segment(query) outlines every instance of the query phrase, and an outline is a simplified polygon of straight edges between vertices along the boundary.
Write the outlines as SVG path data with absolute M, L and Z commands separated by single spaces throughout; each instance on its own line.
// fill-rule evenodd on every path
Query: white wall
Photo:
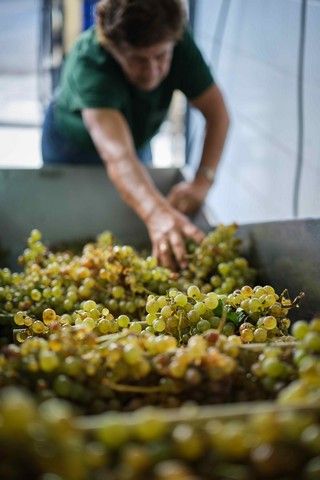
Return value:
M 196 19 L 194 35 L 206 58 L 212 67 L 217 82 L 224 93 L 231 117 L 232 125 L 215 185 L 208 197 L 208 205 L 213 211 L 217 221 L 246 223 L 258 221 L 293 218 L 293 201 L 298 142 L 298 57 L 301 10 L 301 0 L 196 0 Z M 320 216 L 320 0 L 307 0 L 304 81 L 304 128 L 303 159 L 298 212 L 300 217 Z M 191 114 L 191 150 L 189 158 L 193 165 L 198 161 L 201 150 L 201 133 L 202 121 L 196 113 Z M 222 13 L 227 13 L 225 29 L 221 17 Z

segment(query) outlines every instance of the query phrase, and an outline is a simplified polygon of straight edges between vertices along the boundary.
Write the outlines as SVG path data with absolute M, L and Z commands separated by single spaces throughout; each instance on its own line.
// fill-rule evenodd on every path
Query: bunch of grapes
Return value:
M 284 404 L 313 405 L 319 404 L 320 396 L 320 322 L 317 317 L 309 323 L 300 320 L 292 325 L 292 341 L 288 342 L 278 342 L 267 345 L 264 348 L 251 352 L 251 366 L 249 365 L 250 373 L 253 377 L 254 382 L 259 382 L 262 391 L 264 390 L 268 396 L 273 398 L 278 397 L 279 402 Z M 247 360 L 246 355 L 239 355 L 240 361 Z
M 229 400 L 231 393 L 232 379 L 237 369 L 236 357 L 239 350 L 239 342 L 234 339 L 208 332 L 205 337 L 198 335 L 192 336 L 186 345 L 179 346 L 175 337 L 163 334 L 156 336 L 146 331 L 136 334 L 128 328 L 119 329 L 116 333 L 100 336 L 85 325 L 61 325 L 56 320 L 48 326 L 49 332 L 46 338 L 34 336 L 27 337 L 20 346 L 10 344 L 2 349 L 0 355 L 0 385 L 16 384 L 23 385 L 39 394 L 43 398 L 49 395 L 65 398 L 85 407 L 87 411 L 100 411 L 118 408 L 135 408 L 148 403 L 160 405 L 175 406 L 184 402 L 186 398 L 193 399 L 199 403 L 215 403 Z
M 273 288 L 268 285 L 251 287 L 246 285 L 241 288 L 228 295 L 225 300 L 225 304 L 230 312 L 234 312 L 239 321 L 239 333 L 243 343 L 248 343 L 252 342 L 261 343 L 288 335 L 288 331 L 291 322 L 288 317 L 288 313 L 291 308 L 296 307 L 303 294 L 299 294 L 292 302 L 285 291 L 280 295 L 276 294 Z
M 293 355 L 293 365 L 297 372 L 297 379 L 280 392 L 279 398 L 279 402 L 289 405 L 301 404 L 310 405 L 320 405 L 320 318 L 316 317 L 309 323 L 303 321 L 299 321 L 293 324 L 292 329 L 292 333 L 297 343 Z
M 93 474 L 99 464 L 105 464 L 106 459 L 103 445 L 85 440 L 84 435 L 72 425 L 73 421 L 73 412 L 70 406 L 66 402 L 55 399 L 48 400 L 39 406 L 31 395 L 20 388 L 9 387 L 1 390 L 0 397 L 0 450 L 1 454 L 0 471 L 0 478 L 10 480 L 17 480 L 23 478 L 31 478 L 35 480 L 54 479 L 87 480 L 89 472 Z
M 92 300 L 85 300 L 81 305 L 79 309 L 69 314 L 58 315 L 54 309 L 46 308 L 42 313 L 41 317 L 37 316 L 32 316 L 23 311 L 18 311 L 13 318 L 16 325 L 21 328 L 15 330 L 15 339 L 18 343 L 22 343 L 25 339 L 31 336 L 38 336 L 45 337 L 58 328 L 62 328 L 70 325 L 84 327 L 88 332 L 91 331 L 98 335 L 114 334 L 123 329 L 128 327 L 130 332 L 139 334 L 144 326 L 144 322 L 138 321 L 131 321 L 127 315 L 122 314 L 115 317 L 109 310 L 101 304 L 97 304 Z
M 186 406 L 181 409 L 164 410 L 147 407 L 134 412 L 120 413 L 113 412 L 93 417 L 74 417 L 70 408 L 64 401 L 53 399 L 46 400 L 39 407 L 30 395 L 20 389 L 3 389 L 0 395 L 0 449 L 2 456 L 0 467 L 1 478 L 12 480 L 23 478 L 32 478 L 36 480 L 58 479 L 83 480 L 97 480 L 101 478 L 111 478 L 115 480 L 139 480 L 144 477 L 153 480 L 213 480 L 229 478 L 240 480 L 259 480 L 285 478 L 317 480 L 320 472 L 319 449 L 320 419 L 318 409 L 304 409 L 292 408 L 284 410 L 274 405 L 253 406 L 249 411 L 244 406 L 232 407 L 227 413 L 215 408 L 198 408 L 194 406 Z
M 198 285 L 203 293 L 210 293 L 213 289 L 220 293 L 229 292 L 253 279 L 253 270 L 249 268 L 247 260 L 239 256 L 239 240 L 235 238 L 236 226 L 220 226 L 208 234 L 202 243 L 190 256 L 189 267 L 178 275 L 164 268 L 158 266 L 155 258 L 139 255 L 132 247 L 115 245 L 112 235 L 107 232 L 100 235 L 95 243 L 87 243 L 79 256 L 70 251 L 52 252 L 41 242 L 41 233 L 37 230 L 32 231 L 28 240 L 28 246 L 18 260 L 25 269 L 20 273 L 12 272 L 6 268 L 0 270 L 0 314 L 13 315 L 19 311 L 24 311 L 30 316 L 36 316 L 40 321 L 44 309 L 53 308 L 58 315 L 71 314 L 80 309 L 83 300 L 91 300 L 108 308 L 111 314 L 118 316 L 122 314 L 128 315 L 136 321 L 142 320 L 148 294 L 165 295 L 170 288 L 176 287 L 185 293 L 190 285 Z
M 20 262 L 24 265 L 24 271 L 20 273 L 11 273 L 9 269 L 1 269 L 0 274 L 0 302 L 3 312 L 13 314 L 20 310 L 26 311 L 31 314 L 40 314 L 47 308 L 53 308 L 58 314 L 69 313 L 80 308 L 81 302 L 87 298 L 103 304 L 114 314 L 127 313 L 138 315 L 145 306 L 145 299 L 149 292 L 159 293 L 164 292 L 171 284 L 172 273 L 168 270 L 158 266 L 155 258 L 150 257 L 144 258 L 138 255 L 132 247 L 126 246 L 116 246 L 111 243 L 111 237 L 106 234 L 99 237 L 96 243 L 86 244 L 80 257 L 69 252 L 61 252 L 53 253 L 46 249 L 41 242 L 41 233 L 37 230 L 33 230 L 28 241 L 29 246 L 20 258 Z
M 317 480 L 320 469 L 318 437 L 320 432 L 319 412 L 291 411 L 282 411 L 276 407 L 269 406 L 244 413 L 244 409 L 232 410 L 225 417 L 213 409 L 201 410 L 193 407 L 165 412 L 160 410 L 144 409 L 129 415 L 108 415 L 92 421 L 83 419 L 79 422 L 82 429 L 88 429 L 95 432 L 97 441 L 102 442 L 113 455 L 113 461 L 108 470 L 109 474 L 114 474 L 116 479 L 128 478 L 134 480 L 149 478 L 153 480 L 180 479 L 188 480 L 203 479 L 213 480 L 229 478 L 242 480 L 257 480 L 269 478 L 293 478 L 311 480 Z
M 240 256 L 240 252 L 241 240 L 235 236 L 238 228 L 236 224 L 226 226 L 220 225 L 206 236 L 199 246 L 193 245 L 192 251 L 189 256 L 189 262 L 187 270 L 182 272 L 179 284 L 179 288 L 187 287 L 189 282 L 198 285 L 204 292 L 213 290 L 221 294 L 230 293 L 235 289 L 241 287 L 247 283 L 251 284 L 255 277 L 255 273 L 254 269 L 250 268 L 246 259 Z
M 213 292 L 203 294 L 196 285 L 190 285 L 185 293 L 175 288 L 171 288 L 166 295 L 157 296 L 149 294 L 146 305 L 146 310 L 147 314 L 145 318 L 150 330 L 154 332 L 165 332 L 175 336 L 181 342 L 185 342 L 189 339 L 191 335 L 202 333 L 212 328 L 217 328 L 221 319 L 215 315 L 215 311 L 219 305 L 219 298 L 217 294 Z
M 300 412 L 296 406 L 307 405 L 318 407 L 320 399 L 320 319 L 316 318 L 309 324 L 301 320 L 293 325 L 289 336 L 289 310 L 297 305 L 302 295 L 291 301 L 286 291 L 279 296 L 271 286 L 249 286 L 254 272 L 240 255 L 240 241 L 235 237 L 236 225 L 220 227 L 208 234 L 200 246 L 189 245 L 189 267 L 178 275 L 158 266 L 155 258 L 139 255 L 132 247 L 115 245 L 111 233 L 104 233 L 93 243 L 88 243 L 79 255 L 68 251 L 53 253 L 42 244 L 40 231 L 33 230 L 20 261 L 25 270 L 14 274 L 8 269 L 0 269 L 0 316 L 13 318 L 15 343 L 7 344 L 0 349 L 0 387 L 4 392 L 0 401 L 0 450 L 5 461 L 0 462 L 0 477 L 12 480 L 26 476 L 41 480 L 69 478 L 88 480 L 103 478 L 138 480 L 142 478 L 184 480 L 292 478 L 318 479 L 320 470 L 319 451 L 319 411 L 315 407 L 311 414 Z M 234 416 L 207 408 L 199 409 L 195 405 L 276 398 L 277 403 L 267 407 L 267 411 L 249 414 L 247 406 L 239 408 Z M 29 395 L 17 390 L 6 390 L 7 385 L 24 387 L 43 403 L 38 408 Z M 74 406 L 76 414 L 108 412 L 104 416 L 72 418 L 70 405 Z M 174 410 L 150 409 L 150 405 L 182 408 Z M 281 404 L 296 407 L 281 414 Z M 189 408 L 186 401 L 194 402 Z

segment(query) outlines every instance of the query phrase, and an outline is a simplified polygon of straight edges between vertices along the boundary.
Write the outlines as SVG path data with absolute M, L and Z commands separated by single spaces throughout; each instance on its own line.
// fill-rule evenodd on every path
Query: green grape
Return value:
M 255 342 L 262 343 L 266 341 L 267 339 L 267 330 L 264 328 L 258 328 L 253 331 L 254 340 Z
M 114 419 L 108 421 L 108 423 L 104 422 L 104 425 L 98 431 L 98 437 L 107 447 L 112 448 L 116 448 L 125 443 L 129 435 L 129 431 L 127 427 L 121 423 L 120 418 L 118 422 L 115 416 Z
M 175 288 L 170 288 L 168 292 L 169 297 L 172 298 L 173 298 L 179 293 L 177 289 Z
M 30 294 L 31 299 L 35 301 L 39 301 L 40 300 L 42 296 L 40 291 L 36 289 L 33 289 Z
M 277 321 L 275 317 L 271 316 L 267 316 L 263 318 L 263 325 L 266 330 L 273 330 L 277 325 Z
M 192 285 L 188 287 L 187 292 L 188 297 L 193 298 L 196 300 L 200 300 L 202 299 L 202 295 L 200 289 L 196 285 Z
M 56 393 L 59 397 L 67 397 L 67 398 L 71 396 L 72 392 L 73 385 L 71 380 L 65 375 L 60 374 L 62 375 L 58 375 L 54 381 L 53 386 L 53 388 Z
M 155 332 L 163 332 L 165 330 L 166 326 L 166 324 L 164 320 L 160 318 L 156 320 L 155 320 L 152 325 Z
M 241 293 L 246 297 L 251 297 L 253 292 L 252 288 L 250 286 L 246 285 L 244 285 L 241 289 Z
M 157 302 L 159 306 L 159 309 L 163 309 L 166 305 L 167 307 L 167 300 L 165 296 L 164 295 L 157 297 Z
M 24 321 L 26 314 L 24 312 L 18 311 L 14 316 L 14 321 L 16 324 L 16 325 L 20 326 L 24 325 Z
M 127 344 L 124 348 L 123 355 L 124 359 L 129 365 L 133 365 L 139 363 L 141 360 L 141 351 L 140 349 L 133 345 Z
M 253 313 L 258 312 L 261 308 L 262 306 L 259 300 L 255 298 L 252 298 L 249 302 L 249 311 Z
M 207 309 L 205 303 L 201 302 L 196 302 L 194 306 L 193 305 L 193 310 L 197 312 L 200 316 L 206 313 Z
M 173 439 L 176 445 L 175 445 L 177 453 L 183 458 L 193 461 L 197 459 L 202 456 L 203 446 L 204 443 L 202 439 L 199 435 L 195 433 L 191 426 L 181 424 L 176 426 L 172 434 Z
M 303 344 L 308 351 L 319 353 L 320 351 L 320 335 L 316 332 L 309 331 L 303 338 Z
M 306 335 L 309 331 L 309 326 L 307 322 L 303 321 L 298 321 L 294 323 L 292 327 L 292 333 L 294 337 L 298 340 L 302 340 Z
M 80 374 L 82 370 L 83 366 L 81 359 L 70 355 L 66 357 L 64 364 L 64 369 L 66 374 L 71 376 L 74 377 L 78 377 Z
M 53 352 L 44 350 L 40 352 L 39 359 L 40 368 L 45 372 L 51 372 L 57 368 L 59 364 L 59 361 L 57 355 Z
M 95 328 L 96 324 L 96 323 L 94 319 L 90 317 L 86 317 L 81 324 L 90 330 L 93 330 Z
M 45 325 L 49 325 L 56 320 L 56 313 L 53 309 L 49 308 L 48 308 L 44 310 L 42 314 L 42 318 Z
M 200 316 L 199 312 L 194 309 L 192 309 L 188 312 L 187 317 L 192 324 L 199 322 Z
M 212 310 L 216 309 L 219 303 L 219 301 L 218 296 L 214 293 L 208 293 L 205 298 L 204 301 L 205 306 L 209 309 Z
M 222 332 L 222 333 L 227 336 L 233 335 L 235 331 L 235 327 L 233 323 L 231 322 L 227 322 L 224 326 Z
M 46 328 L 46 327 L 43 322 L 37 320 L 33 322 L 31 326 L 32 331 L 36 334 L 40 334 L 45 332 Z
M 125 291 L 123 287 L 119 286 L 116 286 L 112 288 L 112 296 L 116 299 L 123 299 L 125 295 Z
M 129 331 L 132 333 L 138 334 L 141 333 L 142 329 L 142 327 L 140 323 L 136 322 L 131 322 L 129 327 Z
M 187 296 L 181 293 L 179 293 L 174 297 L 174 301 L 178 306 L 183 307 L 187 304 L 188 301 Z
M 106 334 L 111 332 L 112 330 L 112 324 L 110 320 L 102 318 L 102 319 L 99 320 L 97 324 L 98 331 L 102 334 Z
M 250 329 L 252 328 L 245 328 L 241 330 L 240 334 L 241 340 L 245 343 L 250 343 L 254 339 L 254 335 L 252 330 Z
M 310 329 L 311 331 L 320 333 L 320 318 L 314 318 L 310 323 Z
M 94 308 L 90 310 L 89 309 L 88 313 L 91 318 L 95 320 L 98 320 L 100 317 L 100 312 L 98 308 Z
M 155 314 L 159 311 L 160 307 L 160 306 L 156 300 L 151 300 L 147 302 L 146 307 L 146 311 L 151 314 Z
M 286 368 L 284 363 L 280 361 L 276 358 L 266 358 L 262 363 L 262 367 L 263 371 L 268 377 L 275 378 L 283 377 L 287 372 Z
M 82 303 L 82 307 L 85 312 L 89 312 L 97 307 L 96 302 L 92 300 L 88 300 Z
M 129 317 L 126 315 L 120 315 L 117 319 L 117 321 L 119 325 L 121 328 L 125 328 L 129 326 L 130 321 Z
M 146 321 L 149 326 L 153 324 L 153 321 L 157 319 L 157 318 L 156 314 L 147 314 L 146 317 Z
M 205 320 L 206 319 L 201 319 L 197 324 L 197 330 L 200 332 L 204 332 L 210 329 L 211 325 L 210 325 L 209 321 Z
M 168 305 L 166 305 L 162 307 L 161 312 L 160 312 L 162 317 L 167 318 L 169 318 L 172 314 L 173 313 L 172 308 Z

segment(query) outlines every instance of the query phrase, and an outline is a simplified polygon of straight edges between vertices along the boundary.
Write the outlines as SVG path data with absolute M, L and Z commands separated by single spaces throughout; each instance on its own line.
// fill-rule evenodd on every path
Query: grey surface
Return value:
M 40 228 L 45 243 L 54 244 L 64 241 L 84 241 L 94 237 L 105 230 L 111 230 L 121 243 L 128 243 L 135 246 L 144 246 L 149 245 L 147 231 L 143 223 L 120 198 L 118 193 L 107 178 L 103 167 L 77 167 L 48 168 L 37 170 L 0 170 L 0 247 L 6 254 L 2 259 L 2 265 L 14 266 L 18 256 L 26 246 L 26 241 L 32 228 Z M 151 169 L 150 173 L 159 189 L 164 193 L 168 192 L 171 186 L 182 178 L 181 172 L 177 169 Z M 196 224 L 207 231 L 208 225 L 200 212 L 195 220 Z
M 300 303 L 300 309 L 291 311 L 290 318 L 302 318 L 309 319 L 316 314 L 320 314 L 320 219 L 296 220 L 272 222 L 240 226 L 240 235 L 244 240 L 247 255 L 252 263 L 258 270 L 258 282 L 271 285 L 280 293 L 287 288 L 292 299 L 301 292 L 305 292 L 305 298 Z
M 208 203 L 218 221 L 246 223 L 293 218 L 293 199 L 298 137 L 298 105 L 297 101 L 298 79 L 298 54 L 301 8 L 302 0 L 231 0 L 224 32 L 219 27 L 219 14 L 228 1 L 196 0 L 196 14 L 195 37 L 212 68 L 218 84 L 224 92 L 231 118 L 231 129 L 215 184 L 208 198 Z M 306 36 L 304 71 L 304 150 L 301 187 L 299 202 L 299 214 L 300 218 L 320 216 L 320 168 L 319 164 L 320 146 L 320 117 L 319 113 L 320 95 L 320 57 L 319 53 L 320 29 L 320 0 L 307 0 Z M 203 122 L 200 116 L 193 113 L 191 120 L 191 132 L 193 146 L 189 160 L 195 165 L 199 160 L 201 151 Z

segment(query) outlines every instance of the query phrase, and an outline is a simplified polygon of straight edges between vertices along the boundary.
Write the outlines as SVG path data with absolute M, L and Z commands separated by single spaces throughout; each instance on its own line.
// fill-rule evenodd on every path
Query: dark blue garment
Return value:
M 54 108 L 53 103 L 50 103 L 46 113 L 43 125 L 41 143 L 42 157 L 44 165 L 56 165 L 60 164 L 83 165 L 93 165 L 102 164 L 102 161 L 97 152 L 89 152 L 84 150 L 78 146 L 70 139 L 57 129 L 54 120 Z M 137 152 L 139 158 L 144 165 L 152 165 L 152 154 L 150 145 L 149 143 Z

